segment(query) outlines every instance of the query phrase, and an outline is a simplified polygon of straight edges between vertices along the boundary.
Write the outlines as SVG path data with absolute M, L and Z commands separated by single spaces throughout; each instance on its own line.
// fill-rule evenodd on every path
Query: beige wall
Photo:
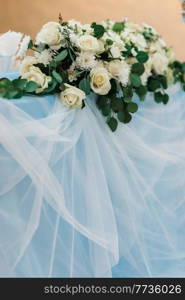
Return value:
M 44 23 L 50 20 L 57 20 L 59 11 L 66 20 L 72 18 L 85 22 L 98 21 L 109 18 L 115 20 L 119 20 L 127 16 L 130 20 L 138 22 L 144 22 L 155 26 L 169 44 L 173 46 L 177 54 L 178 58 L 185 59 L 185 23 L 182 22 L 181 13 L 180 0 L 0 0 L 0 32 L 4 32 L 10 29 L 24 32 L 33 36 L 34 36 L 41 26 Z

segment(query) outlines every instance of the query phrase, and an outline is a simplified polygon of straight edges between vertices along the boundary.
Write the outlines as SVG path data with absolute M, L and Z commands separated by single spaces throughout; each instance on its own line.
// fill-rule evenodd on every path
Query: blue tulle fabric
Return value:
M 27 97 L 17 100 L 0 100 L 0 256 L 0 276 L 15 277 L 185 277 L 185 95 L 178 84 L 169 88 L 170 100 L 167 106 L 154 103 L 152 96 L 148 96 L 145 102 L 140 102 L 135 95 L 135 100 L 139 105 L 139 110 L 133 117 L 132 122 L 126 125 L 120 124 L 116 132 L 112 133 L 106 124 L 104 118 L 96 107 L 96 96 L 92 94 L 87 97 L 85 109 L 70 109 L 61 104 L 56 95 L 40 97 Z M 17 74 L 0 74 L 0 77 L 16 78 Z

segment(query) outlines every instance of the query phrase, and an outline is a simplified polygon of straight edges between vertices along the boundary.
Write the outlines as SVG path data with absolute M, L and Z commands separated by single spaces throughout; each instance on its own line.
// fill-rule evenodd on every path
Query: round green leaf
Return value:
M 127 108 L 128 112 L 133 113 L 135 113 L 138 109 L 138 105 L 136 103 L 132 102 L 128 104 Z
M 137 59 L 139 63 L 144 63 L 148 61 L 149 57 L 148 53 L 143 51 L 139 51 L 136 57 L 136 59 Z
M 163 104 L 167 104 L 169 100 L 169 95 L 168 94 L 164 94 L 163 97 L 163 101 L 162 99 Z
M 163 100 L 163 94 L 160 92 L 156 92 L 154 95 L 154 99 L 156 103 L 161 103 Z
M 102 113 L 104 116 L 108 116 L 110 113 L 111 112 L 110 105 L 104 105 L 106 106 L 102 107 Z
M 160 84 L 159 80 L 153 78 L 149 78 L 148 82 L 147 86 L 148 84 L 148 90 L 151 91 L 155 91 L 160 88 L 161 84 Z
M 113 117 L 109 118 L 111 119 L 108 119 L 107 123 L 110 128 L 112 131 L 112 132 L 116 131 L 118 125 L 118 121 Z
M 139 87 L 141 85 L 141 81 L 140 77 L 136 74 L 135 73 L 131 73 L 130 78 L 131 84 L 135 87 Z
M 120 122 L 124 122 L 125 118 L 125 114 L 124 111 L 119 111 L 117 115 L 118 119 Z
M 142 75 L 145 71 L 144 65 L 141 63 L 137 63 L 133 64 L 132 68 L 132 72 L 138 74 L 138 75 Z
M 125 116 L 124 122 L 125 124 L 129 123 L 132 119 L 132 115 L 130 113 L 126 113 Z

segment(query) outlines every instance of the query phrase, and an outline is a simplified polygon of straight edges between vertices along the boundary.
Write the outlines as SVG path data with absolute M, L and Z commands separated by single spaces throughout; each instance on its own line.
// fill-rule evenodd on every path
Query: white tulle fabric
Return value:
M 116 132 L 112 133 L 105 123 L 105 119 L 97 109 L 94 95 L 88 96 L 85 109 L 69 109 L 59 102 L 57 96 L 37 97 L 25 97 L 20 100 L 0 100 L 0 247 L 0 276 L 27 277 L 155 277 L 185 277 L 185 130 L 185 96 L 178 85 L 169 88 L 170 100 L 167 106 L 156 104 L 149 95 L 144 103 L 139 103 L 139 110 L 129 125 L 120 124 Z

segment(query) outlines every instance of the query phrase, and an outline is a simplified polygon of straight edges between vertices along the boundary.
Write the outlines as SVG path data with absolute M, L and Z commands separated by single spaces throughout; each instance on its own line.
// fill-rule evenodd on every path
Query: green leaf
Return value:
M 136 74 L 135 73 L 131 73 L 130 78 L 131 84 L 135 87 L 139 87 L 141 85 L 141 81 L 140 77 Z
M 107 39 L 106 41 L 107 45 L 112 45 L 113 43 L 114 42 L 110 39 Z
M 119 33 L 124 30 L 125 25 L 124 24 L 123 22 L 116 22 L 113 26 L 112 30 L 115 32 Z
M 183 63 L 182 64 L 182 72 L 185 73 L 185 62 Z
M 161 84 L 160 84 L 159 80 L 155 79 L 151 77 L 148 79 L 148 85 L 147 83 L 148 87 L 148 90 L 151 91 L 155 91 L 160 88 Z
M 25 79 L 16 79 L 12 81 L 13 84 L 17 89 L 24 90 L 27 84 L 27 80 Z
M 56 56 L 54 60 L 56 61 L 54 62 L 60 62 L 64 60 L 68 55 L 68 51 L 66 49 L 64 50 Z
M 163 101 L 162 99 L 163 104 L 167 105 L 166 104 L 168 103 L 169 99 L 169 95 L 168 94 L 164 94 L 163 97 Z
M 110 113 L 111 112 L 110 105 L 107 104 L 107 105 L 102 108 L 102 113 L 104 116 L 108 116 Z
M 26 86 L 25 89 L 26 92 L 31 93 L 35 92 L 38 86 L 36 82 L 32 81 L 29 81 Z
M 139 96 L 140 100 L 140 101 L 144 101 L 147 93 L 148 92 L 147 87 L 146 87 L 142 85 L 141 86 L 135 89 L 136 94 Z
M 32 49 L 34 45 L 33 41 L 31 39 L 28 44 L 28 49 Z
M 94 30 L 94 35 L 97 39 L 101 38 L 104 34 L 105 32 L 105 28 L 101 25 L 94 23 L 90 26 L 92 26 Z
M 168 86 L 167 79 L 165 76 L 161 75 L 160 74 L 157 78 L 160 82 L 163 88 L 166 89 L 167 89 Z
M 128 87 L 123 87 L 123 94 L 125 98 L 132 98 L 133 96 L 133 88 L 130 86 L 126 86 Z
M 142 96 L 146 94 L 148 90 L 147 89 L 145 86 L 141 85 L 140 87 L 136 88 L 136 90 L 135 90 L 137 95 L 140 96 Z
M 88 77 L 84 77 L 80 82 L 79 84 L 79 88 L 84 91 L 86 95 L 90 94 L 91 89 L 90 86 L 90 82 L 89 75 Z
M 148 61 L 149 57 L 148 53 L 143 51 L 139 51 L 136 57 L 136 59 L 137 59 L 139 63 L 144 63 Z
M 111 107 L 114 112 L 118 112 L 123 110 L 124 107 L 123 98 L 116 98 L 112 100 L 111 103 Z
M 124 111 L 119 111 L 117 115 L 118 119 L 120 122 L 124 122 L 125 118 L 125 114 Z
M 132 119 L 132 115 L 129 113 L 125 113 L 125 117 L 124 122 L 125 124 L 129 123 Z
M 116 131 L 118 125 L 118 121 L 113 117 L 112 117 L 108 119 L 107 122 L 108 125 L 112 131 L 112 132 Z
M 108 94 L 111 95 L 115 95 L 117 92 L 117 84 L 115 79 L 111 79 L 110 81 L 111 87 L 111 89 Z
M 154 97 L 154 99 L 156 103 L 160 103 L 163 102 L 163 94 L 160 92 L 155 92 Z
M 127 109 L 128 112 L 133 113 L 137 112 L 138 109 L 138 105 L 136 103 L 132 102 L 128 104 Z
M 144 65 L 141 63 L 137 63 L 133 64 L 132 68 L 132 72 L 137 74 L 138 75 L 142 75 L 145 71 Z
M 125 104 L 126 103 L 130 103 L 132 100 L 132 98 L 127 98 L 129 97 L 125 98 L 124 99 Z
M 55 78 L 58 83 L 62 83 L 63 81 L 63 80 L 60 74 L 54 70 L 52 72 L 52 76 Z

